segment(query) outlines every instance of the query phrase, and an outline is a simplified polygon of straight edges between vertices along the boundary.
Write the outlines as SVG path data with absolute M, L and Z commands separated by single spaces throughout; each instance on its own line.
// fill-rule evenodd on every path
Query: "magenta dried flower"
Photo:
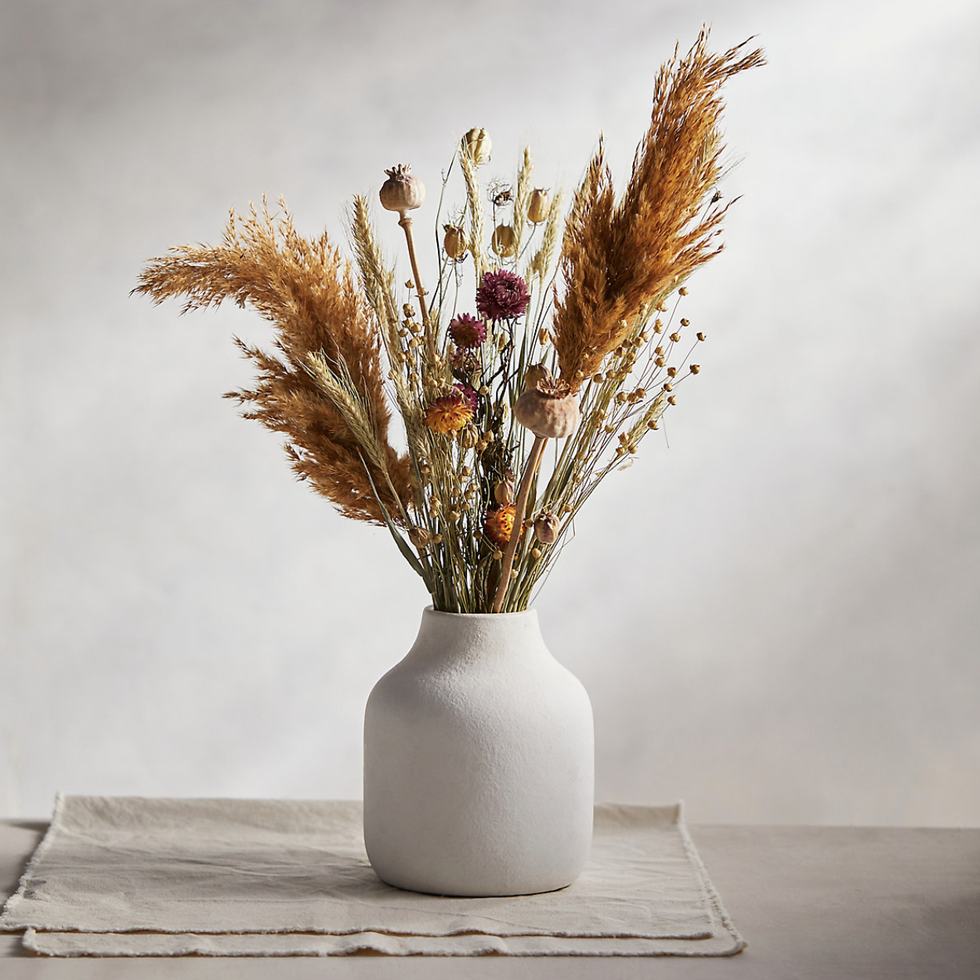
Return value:
M 451 320 L 448 329 L 449 335 L 456 345 L 462 348 L 475 348 L 480 346 L 485 339 L 487 331 L 484 322 L 466 313 L 457 316 Z
M 478 312 L 485 317 L 495 320 L 516 318 L 525 312 L 530 299 L 526 283 L 520 276 L 506 270 L 485 273 L 476 294 Z

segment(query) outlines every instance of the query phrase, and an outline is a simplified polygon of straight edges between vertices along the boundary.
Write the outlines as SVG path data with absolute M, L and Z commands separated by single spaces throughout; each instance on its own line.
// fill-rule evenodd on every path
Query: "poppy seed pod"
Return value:
M 384 172 L 389 176 L 380 189 L 379 195 L 382 206 L 388 210 L 397 212 L 404 218 L 407 211 L 419 208 L 424 201 L 425 189 L 421 180 L 410 173 L 411 165 L 399 165 Z
M 541 189 L 535 189 L 532 193 L 528 204 L 527 217 L 530 222 L 537 224 L 546 220 L 551 207 L 551 197 L 547 190 Z
M 557 538 L 559 527 L 558 517 L 551 513 L 542 513 L 534 522 L 533 526 L 535 538 L 542 544 L 552 544 Z
M 490 162 L 492 144 L 485 128 L 471 128 L 463 137 L 461 141 L 462 148 L 470 157 L 477 166 Z
M 527 428 L 536 436 L 542 438 L 563 438 L 571 434 L 577 427 L 580 417 L 579 405 L 569 386 L 561 381 L 546 381 L 540 381 L 533 387 L 527 388 L 519 397 L 514 406 L 514 416 L 518 422 Z

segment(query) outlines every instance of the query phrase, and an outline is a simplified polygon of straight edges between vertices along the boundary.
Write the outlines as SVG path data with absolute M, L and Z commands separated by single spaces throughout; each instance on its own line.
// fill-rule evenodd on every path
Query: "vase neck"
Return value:
M 412 654 L 452 659 L 497 659 L 515 657 L 525 658 L 537 654 L 550 656 L 541 634 L 536 610 L 504 614 L 458 614 L 436 611 L 430 607 L 424 610 L 418 636 Z

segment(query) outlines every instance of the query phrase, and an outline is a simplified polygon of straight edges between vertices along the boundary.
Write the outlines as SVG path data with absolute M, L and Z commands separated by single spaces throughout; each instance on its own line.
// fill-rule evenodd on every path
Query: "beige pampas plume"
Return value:
M 158 301 L 185 296 L 184 311 L 221 304 L 226 298 L 251 307 L 276 325 L 278 334 L 273 355 L 239 341 L 240 350 L 259 368 L 255 387 L 228 394 L 248 407 L 243 414 L 286 436 L 286 450 L 296 474 L 333 502 L 346 517 L 384 524 L 383 508 L 400 523 L 412 498 L 409 462 L 388 444 L 390 413 L 383 391 L 376 318 L 345 262 L 325 234 L 311 241 L 298 234 L 285 207 L 276 220 L 265 201 L 243 218 L 231 212 L 221 246 L 181 246 L 148 263 L 135 290 Z
M 616 203 L 610 172 L 605 165 L 601 143 L 577 191 L 565 229 L 561 262 L 565 290 L 555 307 L 553 330 L 562 379 L 576 391 L 600 366 L 608 354 L 622 343 L 652 304 L 659 303 L 697 268 L 721 251 L 716 237 L 726 210 L 714 198 L 702 212 L 702 204 L 721 176 L 722 141 L 718 123 L 724 107 L 719 89 L 729 77 L 765 62 L 761 50 L 743 51 L 748 41 L 718 56 L 707 53 L 708 30 L 704 29 L 684 60 L 675 57 L 660 69 L 655 85 L 651 123 L 636 152 L 629 182 L 621 200 Z

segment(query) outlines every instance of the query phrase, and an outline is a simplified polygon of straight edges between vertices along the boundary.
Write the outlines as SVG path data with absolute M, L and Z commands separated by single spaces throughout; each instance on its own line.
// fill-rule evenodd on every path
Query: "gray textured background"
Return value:
M 637 465 L 605 483 L 537 603 L 549 647 L 587 683 L 596 708 L 598 796 L 650 803 L 685 798 L 692 821 L 980 824 L 978 412 L 980 393 L 976 235 L 980 165 L 980 11 L 974 2 L 909 3 L 818 0 L 805 6 L 763 0 L 377 3 L 5 0 L 0 18 L 0 816 L 48 814 L 53 793 L 358 797 L 362 706 L 373 681 L 409 649 L 426 596 L 384 532 L 347 522 L 293 480 L 275 440 L 218 397 L 251 377 L 229 336 L 265 343 L 270 330 L 256 317 L 233 308 L 188 316 L 128 295 L 144 260 L 175 244 L 219 239 L 228 207 L 284 193 L 302 231 L 344 237 L 343 209 L 353 192 L 376 193 L 385 167 L 407 160 L 433 191 L 462 131 L 485 125 L 495 141 L 492 171 L 508 176 L 530 142 L 540 185 L 573 189 L 602 131 L 620 186 L 647 118 L 655 68 L 709 20 L 717 50 L 756 34 L 771 64 L 730 83 L 726 127 L 734 168 L 723 191 L 743 198 L 729 213 L 726 254 L 695 276 L 683 312 L 707 334 L 701 373 L 667 421 L 669 441 L 649 439 Z M 391 255 L 399 254 L 395 220 L 385 230 Z

